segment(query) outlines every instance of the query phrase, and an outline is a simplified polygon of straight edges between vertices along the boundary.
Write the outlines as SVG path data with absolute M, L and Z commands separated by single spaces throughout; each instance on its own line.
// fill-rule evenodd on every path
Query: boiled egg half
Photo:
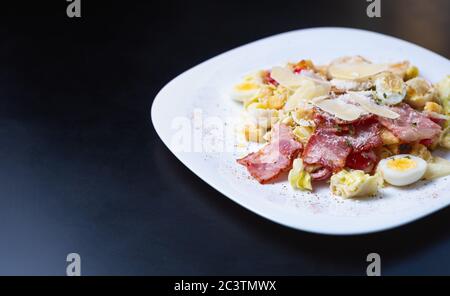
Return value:
M 381 75 L 375 80 L 376 92 L 377 101 L 383 104 L 388 105 L 395 105 L 403 101 L 405 97 L 406 93 L 406 84 L 404 83 L 402 78 L 398 76 L 388 72 Z
M 251 75 L 246 76 L 242 82 L 234 86 L 231 92 L 231 96 L 235 101 L 245 102 L 251 99 L 256 96 L 259 92 L 261 88 L 262 82 L 261 73 L 256 73 Z
M 394 156 L 381 160 L 378 166 L 378 170 L 386 181 L 390 184 L 396 186 L 404 186 L 409 185 L 421 179 L 424 175 L 426 171 L 427 167 L 427 162 L 420 158 L 413 155 L 405 154 Z

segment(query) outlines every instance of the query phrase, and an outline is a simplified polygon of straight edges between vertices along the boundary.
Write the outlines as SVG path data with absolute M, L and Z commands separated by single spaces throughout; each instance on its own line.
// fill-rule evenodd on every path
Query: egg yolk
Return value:
M 401 79 L 397 79 L 397 77 L 393 76 L 386 76 L 383 81 L 387 89 L 393 91 L 391 92 L 400 93 L 402 92 L 403 82 Z
M 246 91 L 251 90 L 256 88 L 256 85 L 253 83 L 243 82 L 245 83 L 240 84 L 236 86 L 236 89 L 242 91 Z
M 395 159 L 392 159 L 387 162 L 387 166 L 391 169 L 400 171 L 404 171 L 410 169 L 415 168 L 417 164 L 411 159 L 407 158 L 399 158 Z

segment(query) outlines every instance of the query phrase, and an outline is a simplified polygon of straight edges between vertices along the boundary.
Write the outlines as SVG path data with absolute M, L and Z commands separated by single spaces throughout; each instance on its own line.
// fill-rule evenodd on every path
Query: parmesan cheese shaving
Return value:
M 324 97 L 320 97 L 313 100 L 314 104 L 321 109 L 343 120 L 349 121 L 353 121 L 359 118 L 364 112 L 361 108 L 355 105 L 349 104 L 341 100 L 337 99 L 329 99 Z
M 283 67 L 274 67 L 271 71 L 271 78 L 278 82 L 279 84 L 283 86 L 291 89 L 297 87 L 301 85 L 306 81 L 311 81 L 317 84 L 320 84 L 331 88 L 331 84 L 328 81 L 314 78 L 310 76 L 294 74 L 291 70 Z
M 347 99 L 360 105 L 366 111 L 379 116 L 384 117 L 391 119 L 397 119 L 400 115 L 397 113 L 391 110 L 387 107 L 386 106 L 378 105 L 371 100 L 370 98 L 360 94 L 356 93 L 347 93 L 349 94 L 345 95 Z
M 305 77 L 303 76 L 296 75 L 286 68 L 280 67 L 273 67 L 271 71 L 271 78 L 278 82 L 279 84 L 288 88 L 297 87 L 304 83 Z
M 356 80 L 365 79 L 385 71 L 388 69 L 388 66 L 383 64 L 356 63 L 355 63 L 349 64 L 339 64 L 331 65 L 328 70 L 331 77 L 336 79 L 351 80 Z
M 306 108 L 307 103 L 312 99 L 317 97 L 324 96 L 329 94 L 331 88 L 329 85 L 316 83 L 312 80 L 305 79 L 302 84 L 295 92 L 287 101 L 284 108 L 287 112 L 288 111 L 292 110 L 298 107 Z

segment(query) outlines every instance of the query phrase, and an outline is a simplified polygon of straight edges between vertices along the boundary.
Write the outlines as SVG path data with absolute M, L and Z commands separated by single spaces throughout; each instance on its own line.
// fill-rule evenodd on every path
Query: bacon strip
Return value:
M 331 172 L 335 172 L 339 171 L 345 167 L 348 159 L 351 165 L 354 163 L 355 157 L 360 157 L 362 153 L 366 155 L 365 151 L 370 151 L 382 145 L 382 141 L 379 135 L 380 127 L 375 116 L 365 116 L 353 122 L 347 122 L 337 119 L 326 114 L 316 114 L 315 121 L 318 126 L 315 133 L 313 134 L 305 148 L 302 156 L 305 163 L 312 165 L 319 165 Z M 359 169 L 368 170 L 375 166 L 377 159 L 372 159 L 363 163 L 359 161 L 357 163 Z M 324 173 L 316 176 L 311 176 L 316 180 L 321 180 L 329 175 Z
M 374 169 L 379 160 L 374 150 L 371 150 L 367 151 L 357 152 L 353 152 L 347 157 L 346 167 L 357 170 L 362 170 L 366 173 L 371 173 Z
M 373 148 L 378 147 L 382 145 L 382 140 L 379 135 L 380 131 L 380 124 L 376 123 L 369 124 L 359 125 L 355 127 L 353 135 L 347 135 L 345 136 L 348 140 L 352 148 L 352 152 L 356 153 L 373 149 Z
M 272 129 L 272 137 L 271 142 L 255 153 L 252 153 L 241 159 L 236 161 L 240 164 L 246 166 L 251 176 L 263 184 L 267 183 L 274 179 L 282 173 L 292 168 L 292 163 L 295 158 L 302 149 L 302 145 L 295 140 L 290 128 L 283 124 L 277 124 Z
M 380 117 L 379 122 L 389 130 L 404 143 L 408 143 L 428 139 L 432 139 L 440 135 L 442 130 L 440 126 L 434 122 L 425 115 L 413 109 L 407 104 L 401 104 L 397 106 L 389 108 L 400 115 L 400 117 L 396 119 L 391 119 Z
M 345 166 L 347 156 L 351 153 L 351 147 L 344 137 L 335 134 L 327 130 L 322 130 L 318 129 L 310 138 L 303 153 L 303 159 L 306 164 L 320 164 L 325 167 L 329 168 L 333 171 L 337 171 L 341 169 Z

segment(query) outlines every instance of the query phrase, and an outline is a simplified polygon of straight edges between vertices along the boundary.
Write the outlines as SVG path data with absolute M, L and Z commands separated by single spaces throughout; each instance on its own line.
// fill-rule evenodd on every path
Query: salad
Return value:
M 406 186 L 423 179 L 429 180 L 450 175 L 450 161 L 433 155 L 433 151 L 438 147 L 450 149 L 449 117 L 450 107 L 450 74 L 435 85 L 419 76 L 419 69 L 407 61 L 391 64 L 376 64 L 360 56 L 340 57 L 324 67 L 316 65 L 309 59 L 257 72 L 247 76 L 232 89 L 231 97 L 243 104 L 243 121 L 239 130 L 249 142 L 265 143 L 259 150 L 236 161 L 246 167 L 249 174 L 261 184 L 266 184 L 286 176 L 293 189 L 312 191 L 317 182 L 329 182 L 331 193 L 344 198 L 364 197 L 374 195 L 384 186 Z

